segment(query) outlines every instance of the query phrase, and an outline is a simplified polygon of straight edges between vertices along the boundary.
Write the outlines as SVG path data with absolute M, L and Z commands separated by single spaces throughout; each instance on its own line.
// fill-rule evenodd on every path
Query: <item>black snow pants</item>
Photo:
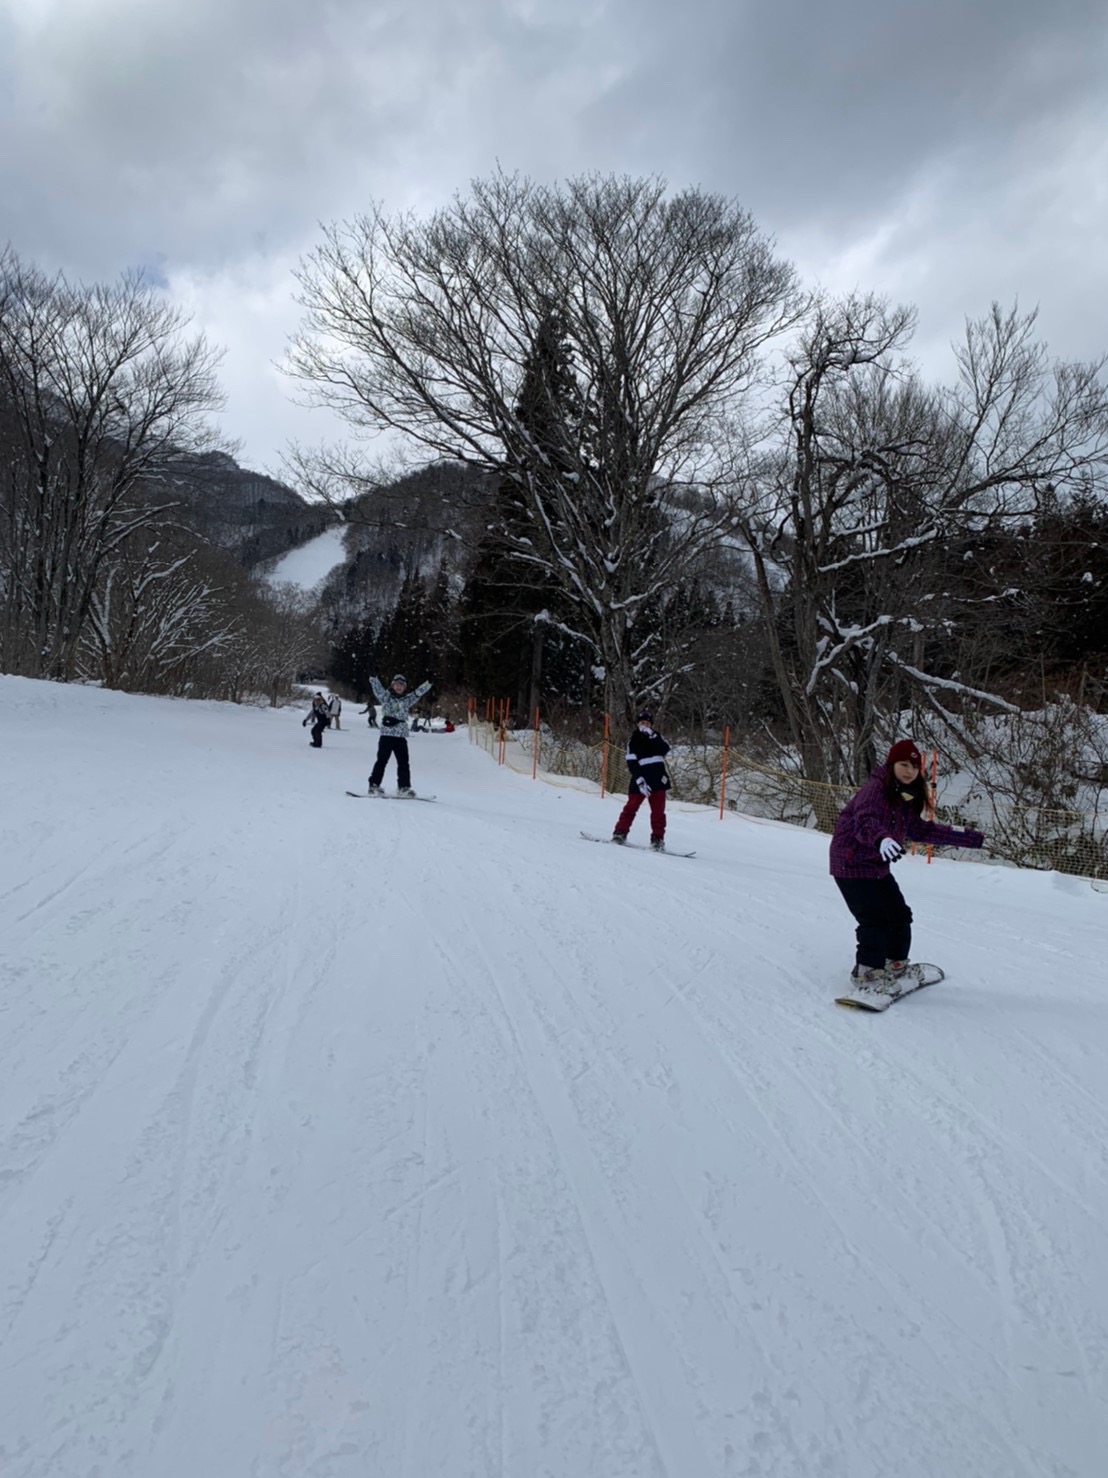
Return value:
M 324 731 L 328 726 L 327 718 L 321 717 L 314 719 L 311 728 L 311 738 L 310 742 L 313 747 L 322 747 L 322 735 Z
M 369 781 L 370 786 L 380 786 L 390 757 L 396 755 L 398 788 L 402 790 L 410 788 L 411 784 L 408 743 L 406 738 L 382 735 L 378 742 L 377 757 Z
M 890 875 L 880 879 L 834 878 L 852 916 L 857 920 L 856 939 L 856 965 L 865 969 L 883 968 L 888 960 L 906 960 L 910 959 L 912 914 L 894 878 Z

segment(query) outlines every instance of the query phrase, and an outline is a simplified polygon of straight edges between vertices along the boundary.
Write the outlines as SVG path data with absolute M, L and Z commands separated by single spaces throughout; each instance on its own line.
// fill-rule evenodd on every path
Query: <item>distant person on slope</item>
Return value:
M 313 747 L 322 747 L 322 735 L 330 722 L 326 701 L 321 693 L 317 693 L 313 699 L 311 709 L 303 721 L 302 726 L 312 725 L 310 742 Z
M 408 799 L 415 795 L 411 782 L 407 736 L 409 711 L 432 686 L 429 680 L 409 694 L 407 690 L 407 679 L 398 673 L 393 678 L 387 691 L 375 677 L 370 679 L 373 692 L 381 707 L 381 732 L 376 759 L 369 781 L 369 795 L 382 795 L 381 783 L 390 757 L 395 756 L 397 765 L 398 793 Z
M 612 839 L 613 843 L 624 845 L 636 814 L 645 799 L 649 803 L 651 834 L 650 844 L 652 849 L 660 852 L 665 850 L 664 841 L 666 826 L 666 793 L 671 784 L 664 758 L 670 747 L 663 737 L 654 729 L 652 712 L 644 708 L 638 715 L 637 723 L 628 740 L 625 758 L 630 772 L 629 797 L 615 824 Z
M 341 700 L 337 694 L 332 694 L 327 703 L 329 717 L 337 731 L 341 730 L 341 719 L 342 704 Z
M 359 711 L 359 717 L 363 714 L 367 715 L 367 723 L 370 728 L 378 728 L 376 714 L 376 706 L 374 702 L 370 701 L 364 709 Z
M 910 956 L 912 914 L 889 868 L 904 855 L 904 841 L 936 846 L 979 849 L 985 840 L 981 832 L 925 820 L 923 814 L 930 798 L 919 750 L 910 739 L 893 743 L 884 766 L 879 766 L 838 816 L 830 846 L 830 871 L 856 923 L 856 962 L 850 981 L 854 992 L 896 993 L 896 980 L 904 974 Z

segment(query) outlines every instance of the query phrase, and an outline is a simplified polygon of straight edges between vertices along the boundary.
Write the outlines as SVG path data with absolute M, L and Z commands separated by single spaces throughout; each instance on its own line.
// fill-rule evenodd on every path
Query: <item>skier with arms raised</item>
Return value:
M 411 786 L 410 766 L 407 740 L 410 710 L 433 685 L 428 680 L 409 694 L 407 690 L 407 679 L 401 674 L 395 674 L 387 691 L 376 677 L 370 679 L 373 692 L 381 709 L 381 730 L 376 759 L 369 781 L 369 796 L 379 796 L 384 793 L 381 786 L 389 759 L 395 756 L 397 766 L 398 794 L 405 798 L 415 798 L 415 793 Z

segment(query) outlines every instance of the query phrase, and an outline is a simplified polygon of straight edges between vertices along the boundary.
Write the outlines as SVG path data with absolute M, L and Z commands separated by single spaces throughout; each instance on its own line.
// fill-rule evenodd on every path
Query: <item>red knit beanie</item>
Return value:
M 922 758 L 920 752 L 912 740 L 904 739 L 893 744 L 888 754 L 887 762 L 890 767 L 898 762 L 905 761 L 913 763 L 922 772 Z

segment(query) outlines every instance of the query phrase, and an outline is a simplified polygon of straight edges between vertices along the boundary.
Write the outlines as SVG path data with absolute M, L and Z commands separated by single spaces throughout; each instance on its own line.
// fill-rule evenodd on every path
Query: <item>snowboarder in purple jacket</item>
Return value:
M 911 740 L 900 740 L 891 747 L 886 761 L 845 806 L 837 819 L 830 847 L 830 871 L 856 923 L 856 964 L 850 981 L 855 988 L 884 990 L 903 972 L 910 956 L 912 914 L 889 868 L 904 855 L 905 841 L 937 846 L 980 848 L 985 840 L 980 831 L 958 829 L 923 818 L 929 795 L 919 750 Z

